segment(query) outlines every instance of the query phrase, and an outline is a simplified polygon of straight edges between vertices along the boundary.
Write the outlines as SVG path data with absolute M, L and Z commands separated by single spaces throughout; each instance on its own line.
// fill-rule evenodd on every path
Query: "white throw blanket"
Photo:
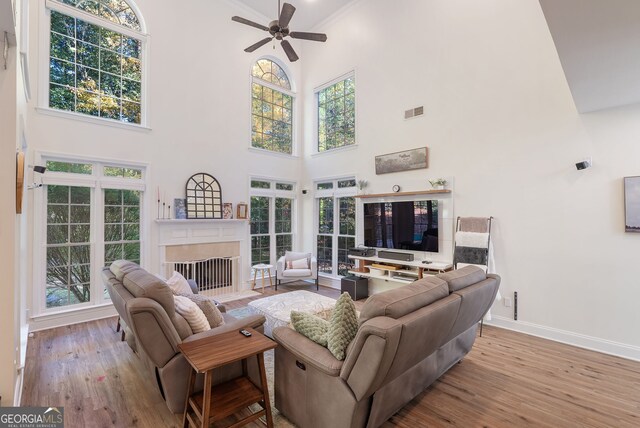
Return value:
M 478 248 L 487 248 L 488 243 L 488 266 L 484 265 L 472 265 L 483 269 L 487 273 L 495 273 L 495 262 L 492 242 L 489 238 L 489 234 L 487 233 L 464 232 L 458 231 L 455 235 L 456 246 L 460 246 Z M 492 319 L 490 309 L 485 316 L 484 319 L 488 321 Z M 494 301 L 500 301 L 502 298 L 499 289 Z M 458 263 L 457 267 L 461 268 L 465 266 L 469 266 L 471 264 Z

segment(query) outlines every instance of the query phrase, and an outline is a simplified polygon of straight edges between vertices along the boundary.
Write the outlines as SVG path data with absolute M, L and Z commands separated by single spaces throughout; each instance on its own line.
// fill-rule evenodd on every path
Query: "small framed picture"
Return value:
M 174 199 L 174 218 L 177 219 L 186 219 L 187 217 L 186 206 L 186 199 L 182 199 L 176 198 L 178 199 Z
M 237 206 L 237 218 L 240 219 L 247 219 L 248 215 L 248 205 L 245 203 L 239 203 Z
M 223 203 L 223 219 L 233 219 L 233 204 L 231 203 Z

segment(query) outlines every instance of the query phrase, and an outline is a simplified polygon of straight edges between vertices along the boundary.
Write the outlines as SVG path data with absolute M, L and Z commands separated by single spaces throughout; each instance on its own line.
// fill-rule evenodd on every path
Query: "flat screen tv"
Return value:
M 438 200 L 421 201 L 364 203 L 364 246 L 404 250 L 434 252 L 439 252 L 438 237 L 439 233 L 438 226 Z

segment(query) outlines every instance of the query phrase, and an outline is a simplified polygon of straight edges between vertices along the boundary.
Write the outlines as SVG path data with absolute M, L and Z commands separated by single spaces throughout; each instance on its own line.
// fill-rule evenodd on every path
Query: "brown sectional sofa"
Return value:
M 223 312 L 225 325 L 194 335 L 185 319 L 175 311 L 173 293 L 165 282 L 131 262 L 120 260 L 103 269 L 102 276 L 113 303 L 127 330 L 127 341 L 149 370 L 141 375 L 150 376 L 155 379 L 169 409 L 176 414 L 184 411 L 189 375 L 191 368 L 176 346 L 180 343 L 247 327 L 262 331 L 262 326 L 265 320 L 260 314 L 241 319 L 237 319 Z M 242 375 L 242 366 L 239 362 L 214 370 L 214 385 Z M 249 360 L 249 373 L 255 383 L 260 384 L 256 361 Z M 196 390 L 202 390 L 202 377 L 199 375 L 196 381 Z
M 362 308 L 357 336 L 348 347 L 345 360 L 339 361 L 326 349 L 287 327 L 274 329 L 274 338 L 279 344 L 275 351 L 275 406 L 289 419 L 300 427 L 378 427 L 431 384 L 470 351 L 475 340 L 477 325 L 493 303 L 500 284 L 500 276 L 485 273 L 477 267 L 469 266 L 456 271 L 422 279 L 403 287 L 371 296 Z

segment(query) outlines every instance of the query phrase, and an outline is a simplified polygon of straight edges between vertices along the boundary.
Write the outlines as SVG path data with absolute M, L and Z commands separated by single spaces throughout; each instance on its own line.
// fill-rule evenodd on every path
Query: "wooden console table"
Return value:
M 433 262 L 429 264 L 425 264 L 420 261 L 402 261 L 391 259 L 387 259 L 376 257 L 365 257 L 349 255 L 348 258 L 356 261 L 356 266 L 348 272 L 351 274 L 362 277 L 406 284 L 413 282 L 414 280 L 423 278 L 424 274 L 430 274 L 443 273 L 453 269 L 452 263 L 446 262 Z M 401 266 L 402 268 L 393 268 L 390 266 Z M 389 268 L 385 268 L 384 265 L 389 265 Z
M 246 417 L 233 425 L 235 427 L 243 425 L 266 415 L 267 426 L 272 428 L 273 424 L 264 361 L 264 352 L 278 346 L 275 342 L 251 328 L 246 328 L 252 333 L 252 337 L 246 337 L 237 330 L 189 342 L 180 343 L 178 347 L 192 367 L 187 395 L 187 402 L 183 419 L 183 428 L 192 426 L 209 427 L 210 423 L 221 420 L 255 403 L 261 404 L 261 410 Z M 213 369 L 242 360 L 242 376 L 212 387 Z M 249 378 L 247 372 L 247 359 L 257 355 L 261 386 L 256 386 Z M 197 373 L 204 373 L 204 387 L 202 392 L 193 393 Z

